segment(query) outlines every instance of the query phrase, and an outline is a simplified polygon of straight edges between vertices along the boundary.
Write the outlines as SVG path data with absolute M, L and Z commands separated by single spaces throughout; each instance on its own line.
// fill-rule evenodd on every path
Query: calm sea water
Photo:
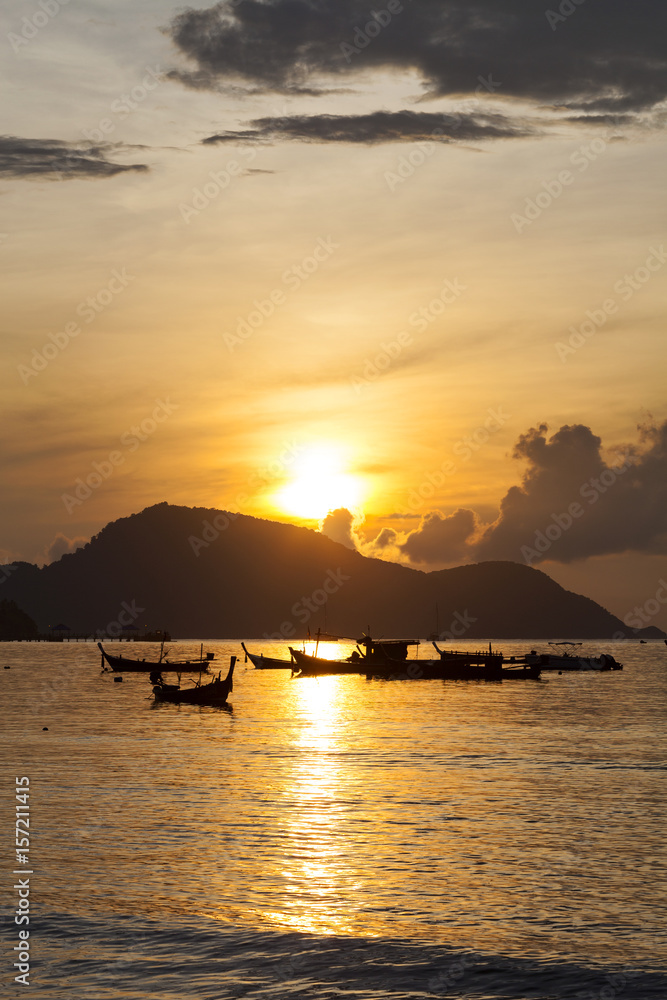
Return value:
M 151 1000 L 155 998 L 339 998 L 363 1000 L 444 997 L 504 1000 L 590 997 L 647 1000 L 667 996 L 665 799 L 667 647 L 662 643 L 616 645 L 623 672 L 548 675 L 540 682 L 467 683 L 435 681 L 387 682 L 348 677 L 291 680 L 289 673 L 257 671 L 244 664 L 239 642 L 210 642 L 221 668 L 239 654 L 231 711 L 153 704 L 147 677 L 125 675 L 121 684 L 100 672 L 99 653 L 93 644 L 1 644 L 0 669 L 2 773 L 0 808 L 3 866 L 1 981 L 9 996 L 34 993 L 64 1000 Z M 30 988 L 14 983 L 15 969 L 15 776 L 30 780 Z M 280 656 L 283 646 L 254 641 L 250 648 Z M 506 654 L 526 652 L 530 644 L 504 642 Z M 198 651 L 199 643 L 173 645 L 174 654 Z M 122 644 L 125 655 L 148 649 Z

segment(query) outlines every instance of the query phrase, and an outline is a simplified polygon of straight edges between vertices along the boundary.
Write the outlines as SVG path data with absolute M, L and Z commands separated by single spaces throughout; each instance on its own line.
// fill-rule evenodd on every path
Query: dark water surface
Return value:
M 482 1000 L 585 997 L 648 1000 L 667 997 L 665 800 L 667 647 L 661 643 L 617 645 L 612 651 L 626 666 L 621 673 L 548 674 L 539 683 L 379 682 L 351 676 L 292 680 L 288 673 L 252 670 L 236 641 L 205 643 L 225 670 L 231 654 L 240 654 L 231 711 L 152 704 L 147 677 L 125 675 L 121 684 L 99 670 L 99 651 L 91 644 L 1 644 L 0 669 L 2 776 L 0 810 L 3 852 L 1 981 L 9 996 L 37 994 L 58 998 L 342 998 L 363 1000 L 442 997 Z M 14 778 L 30 778 L 30 987 L 14 983 L 15 908 Z M 250 648 L 280 656 L 281 646 L 254 641 Z M 152 647 L 122 644 L 125 655 L 147 655 Z M 526 652 L 530 644 L 505 642 L 505 654 Z M 173 644 L 173 654 L 198 651 L 199 644 Z

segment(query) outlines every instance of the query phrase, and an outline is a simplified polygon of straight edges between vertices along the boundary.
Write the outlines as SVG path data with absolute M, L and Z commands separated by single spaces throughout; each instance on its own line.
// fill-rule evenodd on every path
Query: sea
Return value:
M 407 1000 L 444 997 L 471 1000 L 663 1000 L 667 995 L 667 903 L 665 809 L 667 646 L 662 642 L 582 645 L 582 656 L 610 650 L 625 666 L 621 672 L 546 673 L 539 681 L 368 680 L 357 676 L 293 678 L 289 671 L 260 671 L 245 662 L 239 639 L 203 643 L 225 673 L 232 655 L 239 656 L 228 710 L 154 703 L 147 675 L 103 673 L 94 642 L 0 644 L 2 911 L 1 995 L 96 1000 Z M 494 642 L 508 656 L 548 648 L 545 642 Z M 286 644 L 245 640 L 251 651 L 287 656 Z M 149 657 L 155 646 L 109 643 L 111 651 Z M 200 642 L 172 643 L 170 655 L 199 654 Z M 341 657 L 354 646 L 322 644 L 320 654 Z M 416 651 L 428 659 L 427 642 Z

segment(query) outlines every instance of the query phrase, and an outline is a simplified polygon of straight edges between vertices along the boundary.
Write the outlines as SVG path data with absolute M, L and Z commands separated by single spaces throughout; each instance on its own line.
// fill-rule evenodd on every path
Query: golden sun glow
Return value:
M 340 452 L 334 445 L 311 445 L 302 451 L 294 463 L 292 480 L 273 497 L 276 506 L 290 514 L 309 519 L 320 519 L 325 517 L 329 511 L 342 507 L 352 509 L 359 506 L 362 499 L 363 489 L 361 479 L 346 472 Z

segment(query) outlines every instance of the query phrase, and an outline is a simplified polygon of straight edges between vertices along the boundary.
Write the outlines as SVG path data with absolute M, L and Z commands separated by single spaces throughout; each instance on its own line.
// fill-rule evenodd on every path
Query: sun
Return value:
M 275 505 L 287 513 L 306 519 L 322 519 L 332 510 L 342 507 L 350 509 L 358 507 L 361 502 L 363 494 L 362 482 L 358 477 L 346 472 L 340 449 L 332 444 L 309 445 L 300 452 L 291 469 L 292 479 L 274 498 Z

